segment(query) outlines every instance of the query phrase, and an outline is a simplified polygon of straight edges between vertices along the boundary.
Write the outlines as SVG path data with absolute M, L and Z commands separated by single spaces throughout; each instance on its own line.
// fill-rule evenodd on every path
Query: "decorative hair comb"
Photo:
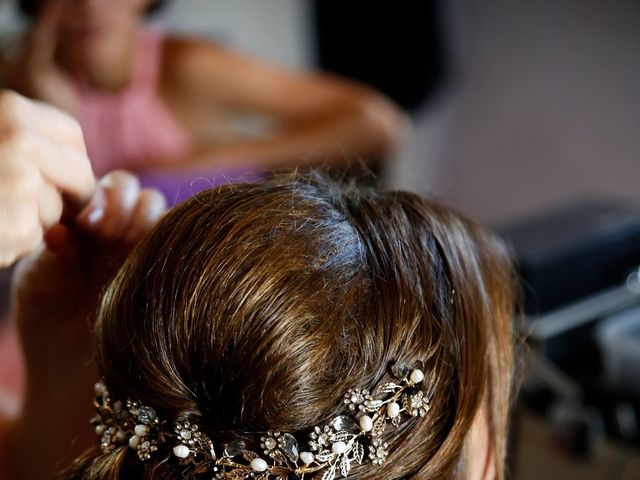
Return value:
M 160 448 L 170 450 L 180 464 L 192 467 L 191 476 L 207 473 L 214 479 L 243 480 L 303 480 L 307 474 L 323 471 L 322 480 L 333 480 L 338 474 L 347 478 L 353 464 L 361 464 L 368 460 L 376 467 L 385 463 L 390 447 L 381 438 L 389 425 L 396 427 L 409 418 L 424 417 L 429 411 L 432 394 L 431 387 L 425 388 L 424 365 L 419 361 L 411 370 L 403 363 L 394 363 L 390 369 L 395 381 L 385 383 L 376 389 L 375 396 L 365 389 L 350 389 L 344 397 L 345 413 L 320 426 L 315 426 L 311 431 L 305 444 L 308 448 L 300 452 L 298 440 L 290 433 L 269 431 L 257 436 L 260 452 L 250 451 L 242 440 L 215 447 L 209 437 L 187 418 L 181 416 L 171 423 L 160 420 L 154 409 L 130 400 L 123 402 L 111 399 L 104 383 L 97 383 L 95 404 L 98 413 L 92 422 L 101 440 L 102 451 L 106 453 L 124 444 L 136 451 L 140 461 L 148 461 Z

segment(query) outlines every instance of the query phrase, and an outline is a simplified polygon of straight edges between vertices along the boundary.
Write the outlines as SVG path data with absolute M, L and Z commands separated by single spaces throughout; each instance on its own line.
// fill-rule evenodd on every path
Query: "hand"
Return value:
M 95 435 L 87 421 L 93 414 L 91 385 L 98 379 L 93 359 L 94 351 L 92 331 L 99 295 L 121 265 L 128 252 L 147 234 L 164 212 L 164 198 L 155 190 L 141 190 L 135 177 L 122 171 L 111 173 L 101 180 L 91 201 L 72 222 L 55 225 L 45 236 L 45 245 L 19 263 L 13 278 L 12 312 L 21 338 L 27 373 L 27 389 L 22 414 L 10 427 L 9 443 L 6 448 L 8 464 L 4 468 L 10 472 L 10 478 L 54 478 L 51 472 L 93 444 Z M 38 459 L 34 463 L 32 454 L 38 451 Z
M 101 179 L 91 200 L 73 222 L 53 226 L 45 235 L 45 243 L 18 264 L 13 280 L 12 310 L 21 338 L 29 372 L 52 360 L 46 358 L 47 353 L 57 358 L 56 363 L 67 353 L 77 360 L 80 346 L 90 344 L 89 327 L 97 306 L 99 295 L 118 269 L 133 246 L 148 233 L 163 213 L 166 205 L 164 198 L 159 192 L 150 189 L 140 190 L 138 180 L 127 172 L 115 171 Z
M 52 0 L 45 4 L 25 38 L 24 50 L 15 68 L 11 73 L 10 80 L 13 87 L 32 98 L 47 102 L 73 115 L 78 110 L 77 99 L 71 77 L 59 66 L 56 60 L 56 54 L 58 43 L 58 29 L 69 0 Z
M 23 255 L 33 250 L 41 241 L 45 231 L 60 220 L 63 208 L 63 195 L 71 204 L 82 205 L 88 200 L 96 186 L 79 125 L 69 116 L 52 107 L 29 100 L 11 91 L 0 89 L 0 266 L 8 266 Z

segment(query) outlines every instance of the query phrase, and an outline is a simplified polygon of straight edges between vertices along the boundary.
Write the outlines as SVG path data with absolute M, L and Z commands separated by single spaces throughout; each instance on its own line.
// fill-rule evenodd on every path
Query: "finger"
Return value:
M 30 221 L 24 222 L 17 218 L 16 226 L 0 237 L 0 266 L 4 267 L 9 266 L 22 257 L 35 249 L 42 242 L 43 232 L 42 228 L 39 224 L 35 224 Z
M 35 230 L 25 242 L 23 246 L 18 253 L 18 258 L 26 255 L 33 251 L 42 244 L 44 233 L 42 226 L 38 224 L 35 229 Z
M 9 265 L 40 242 L 42 233 L 38 216 L 37 193 L 39 184 L 41 180 L 37 171 L 32 165 L 18 165 L 5 162 L 0 170 L 0 265 L 5 266 Z
M 37 233 L 35 233 L 29 237 L 29 243 L 18 243 L 14 242 L 8 243 L 0 242 L 0 267 L 8 267 L 14 264 L 18 260 L 30 252 L 42 242 L 33 241 L 36 237 Z
M 34 157 L 44 179 L 53 186 L 65 194 L 71 202 L 81 205 L 85 203 L 95 191 L 95 181 L 88 156 L 84 153 L 71 148 L 58 145 L 56 149 L 51 142 L 40 142 L 37 146 L 33 146 Z M 51 148 L 47 149 L 45 144 L 49 144 Z M 47 156 L 43 155 L 48 152 Z
M 132 244 L 137 243 L 148 234 L 164 214 L 166 210 L 166 199 L 160 192 L 154 189 L 143 189 L 139 194 L 137 203 L 124 236 L 125 241 Z
M 0 118 L 0 169 L 4 169 L 7 163 L 34 164 L 40 172 L 43 178 L 55 187 L 64 192 L 77 202 L 86 203 L 93 193 L 96 184 L 83 141 L 80 127 L 73 118 L 54 108 L 28 100 L 15 93 L 5 90 L 0 90 L 0 111 L 4 113 Z
M 138 198 L 140 187 L 137 178 L 128 172 L 116 171 L 107 175 L 100 180 L 96 193 L 90 203 L 80 214 L 77 219 L 79 225 L 91 231 L 105 240 L 115 240 L 121 237 L 129 222 Z
M 37 198 L 40 223 L 42 227 L 46 230 L 58 222 L 61 218 L 63 206 L 61 195 L 51 184 L 43 183 L 38 192 L 38 198 Z
M 63 143 L 82 152 L 86 152 L 82 130 L 75 118 L 62 110 L 46 103 L 30 99 L 10 90 L 0 90 L 0 103 L 3 112 L 3 116 L 9 120 L 9 124 L 22 131 L 37 133 L 57 143 Z

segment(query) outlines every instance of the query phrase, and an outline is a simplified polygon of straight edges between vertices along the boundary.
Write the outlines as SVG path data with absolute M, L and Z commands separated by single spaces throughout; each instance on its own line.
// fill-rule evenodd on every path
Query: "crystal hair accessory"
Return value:
M 214 447 L 213 442 L 189 418 L 181 417 L 171 423 L 161 420 L 153 409 L 130 400 L 125 402 L 112 400 L 104 383 L 97 383 L 95 404 L 98 414 L 91 420 L 100 439 L 102 451 L 107 453 L 124 444 L 134 450 L 141 461 L 147 461 L 160 450 L 169 451 L 179 464 L 192 467 L 190 476 L 208 473 L 214 479 L 243 480 L 248 478 L 258 480 L 303 480 L 307 474 L 323 471 L 322 480 L 332 480 L 338 476 L 347 477 L 353 465 L 369 461 L 376 467 L 386 462 L 390 446 L 382 437 L 389 426 L 397 427 L 410 418 L 423 417 L 429 412 L 432 395 L 431 385 L 426 385 L 423 364 L 419 362 L 410 369 L 404 363 L 394 363 L 390 369 L 395 381 L 384 383 L 372 393 L 362 388 L 348 390 L 344 398 L 344 413 L 324 424 L 311 429 L 302 452 L 296 437 L 289 433 L 273 432 L 257 433 L 255 451 L 249 450 L 244 441 L 237 441 Z

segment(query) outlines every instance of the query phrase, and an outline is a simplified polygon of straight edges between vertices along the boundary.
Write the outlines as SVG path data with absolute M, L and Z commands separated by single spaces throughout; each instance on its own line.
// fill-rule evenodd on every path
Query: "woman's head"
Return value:
M 119 57 L 127 54 L 131 47 L 131 40 L 140 19 L 145 13 L 157 10 L 165 4 L 167 0 L 20 0 L 18 4 L 21 11 L 26 15 L 49 25 L 56 35 L 58 60 L 66 67 L 77 73 L 91 76 L 112 64 L 115 54 Z
M 169 213 L 146 241 L 135 250 L 105 295 L 98 319 L 98 365 L 114 398 L 132 398 L 155 409 L 163 420 L 188 415 L 218 446 L 239 437 L 257 452 L 260 445 L 250 445 L 258 432 L 281 431 L 301 434 L 344 411 L 343 397 L 350 388 L 374 388 L 389 380 L 388 367 L 391 362 L 422 360 L 434 392 L 429 413 L 423 418 L 411 419 L 384 435 L 392 447 L 387 462 L 379 468 L 366 462 L 351 469 L 349 479 L 449 478 L 464 468 L 462 452 L 470 429 L 484 401 L 488 408 L 490 438 L 501 473 L 512 367 L 511 315 L 513 298 L 511 270 L 500 243 L 483 229 L 438 205 L 414 195 L 355 186 L 339 186 L 314 175 L 258 185 L 234 185 L 202 193 Z M 174 458 L 168 451 L 144 470 L 127 446 L 92 457 L 79 469 L 90 479 L 89 471 L 128 472 L 127 478 L 154 478 L 152 471 L 160 472 L 160 478 L 182 478 Z

